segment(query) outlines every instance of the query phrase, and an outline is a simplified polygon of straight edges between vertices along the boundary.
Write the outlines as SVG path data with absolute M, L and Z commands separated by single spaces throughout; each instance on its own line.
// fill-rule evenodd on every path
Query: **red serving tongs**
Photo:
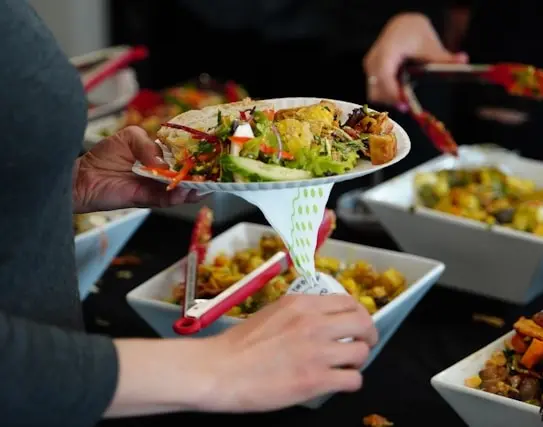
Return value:
M 423 109 L 415 94 L 409 74 L 406 69 L 401 76 L 401 95 L 409 110 L 408 111 L 411 116 L 419 125 L 423 131 L 438 150 L 443 153 L 447 153 L 458 156 L 458 147 L 453 137 L 441 121 L 427 111 Z
M 180 335 L 190 335 L 196 333 L 210 325 L 233 308 L 261 289 L 271 280 L 284 272 L 293 265 L 290 257 L 286 251 L 280 251 L 241 280 L 228 288 L 212 299 L 206 300 L 194 300 L 196 281 L 196 275 L 193 268 L 186 268 L 191 274 L 187 276 L 183 316 L 173 324 L 173 330 Z M 326 210 L 321 224 L 318 231 L 316 250 L 318 250 L 331 234 L 335 227 L 335 213 L 331 210 Z M 193 263 L 195 256 L 192 252 Z
M 184 273 L 185 279 L 185 289 L 183 305 L 183 312 L 187 312 L 194 303 L 197 282 L 198 266 L 205 261 L 210 240 L 212 236 L 212 232 L 211 228 L 213 220 L 213 211 L 204 205 L 200 210 L 197 216 L 193 227 L 187 260 Z
M 438 74 L 450 77 L 458 77 L 475 79 L 484 82 L 501 86 L 511 95 L 526 97 L 540 100 L 543 99 L 543 70 L 530 65 L 517 63 L 475 64 L 448 64 L 431 63 L 427 64 L 410 65 L 406 67 L 406 72 L 410 75 L 414 76 L 427 73 Z
M 116 74 L 120 70 L 126 67 L 132 63 L 147 58 L 148 54 L 148 49 L 142 45 L 137 47 L 134 47 L 111 56 L 110 58 L 99 65 L 92 70 L 86 73 L 82 79 L 85 91 L 85 92 L 89 92 L 106 79 Z
M 457 155 L 458 147 L 452 136 L 441 122 L 422 108 L 414 92 L 411 77 L 427 73 L 432 74 L 437 74 L 447 77 L 461 77 L 465 79 L 471 79 L 501 86 L 511 95 L 526 97 L 538 100 L 543 100 L 543 70 L 529 65 L 514 63 L 480 64 L 446 64 L 431 63 L 423 64 L 407 65 L 400 73 L 403 100 L 407 103 L 410 115 L 416 120 L 437 149 L 442 152 Z

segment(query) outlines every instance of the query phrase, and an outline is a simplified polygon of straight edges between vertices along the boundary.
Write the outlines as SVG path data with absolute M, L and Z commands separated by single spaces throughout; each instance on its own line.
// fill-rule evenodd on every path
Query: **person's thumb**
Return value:
M 124 134 L 123 136 L 127 142 L 135 159 L 139 161 L 144 165 L 148 167 L 167 168 L 169 167 L 162 157 L 162 152 L 159 146 L 151 140 L 145 130 L 136 126 L 131 126 L 121 130 Z

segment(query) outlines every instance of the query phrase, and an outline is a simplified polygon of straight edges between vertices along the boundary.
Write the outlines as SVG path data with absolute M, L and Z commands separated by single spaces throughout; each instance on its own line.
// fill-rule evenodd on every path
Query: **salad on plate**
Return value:
M 335 102 L 325 100 L 309 105 L 276 110 L 273 102 L 246 99 L 240 102 L 208 107 L 183 113 L 163 124 L 157 134 L 157 138 L 170 157 L 171 170 L 157 169 L 149 170 L 154 174 L 171 178 L 170 188 L 174 188 L 180 181 L 250 182 L 291 181 L 339 175 L 352 171 L 362 160 L 375 165 L 382 165 L 394 159 L 397 151 L 397 141 L 393 131 L 394 125 L 386 112 L 376 112 L 365 106 L 355 109 L 347 115 Z

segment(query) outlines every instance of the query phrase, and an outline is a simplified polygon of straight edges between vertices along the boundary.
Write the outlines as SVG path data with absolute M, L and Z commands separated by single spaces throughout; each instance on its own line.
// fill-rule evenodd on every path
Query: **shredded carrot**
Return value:
M 155 175 L 162 176 L 170 178 L 175 178 L 178 174 L 178 172 L 167 169 L 165 169 L 154 167 L 144 167 L 143 169 Z
M 232 143 L 241 144 L 243 144 L 252 139 L 253 138 L 247 137 L 233 136 L 229 138 Z
M 174 189 L 179 183 L 185 179 L 194 165 L 193 161 L 189 158 L 184 164 L 182 168 L 177 175 L 173 178 L 171 182 L 167 187 L 167 191 L 170 191 Z
M 277 150 L 273 147 L 267 146 L 269 145 L 262 144 L 260 148 L 261 151 L 265 154 L 271 155 L 277 152 Z M 280 154 L 283 159 L 288 160 L 293 160 L 294 156 L 290 153 L 286 151 L 281 151 Z

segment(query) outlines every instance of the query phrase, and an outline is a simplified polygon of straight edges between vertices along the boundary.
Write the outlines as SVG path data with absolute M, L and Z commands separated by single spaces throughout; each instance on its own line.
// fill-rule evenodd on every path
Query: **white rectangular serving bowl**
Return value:
M 85 150 L 89 150 L 100 141 L 105 138 L 104 131 L 109 134 L 113 134 L 120 129 L 119 122 L 121 118 L 121 112 L 114 114 L 110 114 L 88 122 L 84 138 L 83 147 Z
M 421 256 L 430 256 L 445 263 L 448 267 L 439 284 L 461 290 L 519 304 L 527 303 L 543 292 L 543 238 L 497 226 L 491 228 L 479 222 L 423 208 L 411 209 L 415 201 L 414 177 L 417 172 L 425 172 L 448 168 L 476 167 L 486 165 L 496 165 L 517 176 L 534 180 L 537 186 L 543 188 L 543 162 L 523 158 L 506 150 L 484 146 L 461 146 L 458 160 L 449 155 L 440 156 L 383 183 L 364 193 L 363 199 L 395 241 L 404 251 Z
M 117 74 L 107 79 L 101 84 L 88 93 L 88 101 L 97 106 L 88 112 L 88 120 L 91 121 L 116 112 L 126 107 L 131 100 L 135 97 L 139 90 L 139 86 L 136 75 L 133 69 L 128 67 L 119 71 Z M 131 47 L 120 45 L 106 48 L 87 53 L 79 56 L 70 58 L 70 62 L 77 67 L 86 65 L 102 59 L 105 59 L 128 50 Z
M 92 287 L 97 282 L 119 252 L 133 234 L 139 227 L 150 213 L 150 209 L 128 209 L 123 210 L 99 213 L 114 218 L 103 226 L 97 227 L 75 236 L 75 252 L 80 296 L 81 300 L 85 299 Z M 107 241 L 107 248 L 103 250 L 103 241 Z
M 480 390 L 470 388 L 464 385 L 465 379 L 478 374 L 494 351 L 503 349 L 505 340 L 511 337 L 515 332 L 511 331 L 485 347 L 431 378 L 431 384 L 442 397 L 470 427 L 541 427 L 541 418 L 538 407 Z
M 115 75 L 109 78 L 88 93 L 88 101 L 96 106 L 88 111 L 88 120 L 91 121 L 98 119 L 124 109 L 132 100 L 137 94 L 139 90 L 139 86 L 134 69 L 127 68 L 120 71 Z
M 380 334 L 380 342 L 372 351 L 366 367 L 371 363 L 406 317 L 439 278 L 446 267 L 440 262 L 407 254 L 329 239 L 320 250 L 321 255 L 334 257 L 346 262 L 360 260 L 369 261 L 379 272 L 392 267 L 404 274 L 410 286 L 406 291 L 376 313 L 373 317 Z M 171 295 L 173 287 L 181 281 L 181 264 L 185 259 L 164 270 L 127 294 L 127 302 L 161 337 L 178 337 L 172 330 L 173 322 L 180 317 L 180 306 L 163 301 Z M 240 223 L 213 239 L 208 250 L 207 261 L 211 260 L 221 252 L 232 254 L 237 251 L 258 246 L 261 235 L 274 230 L 270 227 L 248 223 Z M 244 320 L 224 316 L 200 333 L 199 336 L 207 336 L 216 334 Z M 324 400 L 311 402 L 308 407 L 318 407 Z

